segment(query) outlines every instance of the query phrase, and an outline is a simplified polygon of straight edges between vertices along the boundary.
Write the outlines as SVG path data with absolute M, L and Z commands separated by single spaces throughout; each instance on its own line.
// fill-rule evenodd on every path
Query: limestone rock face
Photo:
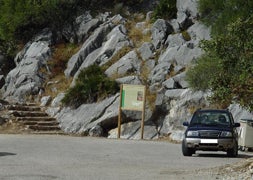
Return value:
M 104 74 L 113 79 L 119 84 L 128 84 L 147 85 L 147 95 L 145 108 L 144 139 L 156 139 L 167 135 L 173 140 L 180 141 L 183 136 L 184 128 L 181 122 L 189 120 L 196 108 L 209 106 L 208 100 L 209 92 L 192 92 L 186 80 L 186 69 L 204 53 L 199 46 L 200 40 L 210 40 L 210 29 L 199 22 L 199 14 L 197 10 L 197 0 L 177 0 L 177 18 L 169 20 L 159 19 L 151 24 L 150 20 L 152 12 L 148 12 L 146 19 L 133 25 L 144 36 L 150 35 L 150 40 L 137 46 L 131 38 L 128 21 L 119 14 L 113 16 L 109 13 L 102 13 L 94 17 L 88 11 L 76 18 L 73 23 L 65 25 L 60 34 L 55 35 L 48 29 L 44 30 L 30 41 L 23 48 L 16 56 L 14 60 L 16 67 L 6 75 L 0 76 L 0 86 L 3 85 L 3 94 L 5 99 L 21 102 L 31 95 L 42 94 L 46 77 L 50 71 L 47 65 L 53 52 L 52 48 L 58 40 L 81 44 L 79 49 L 68 61 L 64 74 L 67 79 L 73 79 L 70 87 L 74 86 L 80 72 L 91 65 L 96 64 L 104 68 Z M 51 116 L 57 118 L 62 130 L 69 133 L 91 136 L 102 136 L 116 139 L 120 97 L 119 93 L 100 101 L 89 104 L 82 104 L 78 108 L 64 107 L 61 102 L 66 92 L 59 93 L 56 97 L 45 96 L 41 99 L 41 105 L 46 108 L 46 112 Z M 133 111 L 122 111 L 121 138 L 130 139 L 140 139 L 141 132 L 141 112 Z M 236 105 L 231 105 L 229 108 L 237 121 L 243 118 L 253 118 L 252 114 Z M 0 54 L 0 63 L 3 58 Z
M 114 75 L 122 76 L 125 75 L 132 73 L 137 73 L 140 69 L 141 61 L 139 60 L 137 55 L 135 51 L 131 51 L 114 64 L 108 68 L 105 72 L 106 75 L 110 77 Z
M 65 132 L 69 133 L 88 134 L 88 133 L 91 129 L 92 128 L 98 125 L 99 125 L 103 128 L 108 128 L 112 126 L 116 127 L 116 122 L 118 111 L 118 107 L 117 109 L 119 99 L 119 95 L 118 94 L 114 96 L 103 101 L 99 103 L 88 104 L 84 104 L 79 107 L 76 109 L 72 109 L 69 107 L 64 107 L 61 111 L 61 112 L 57 114 L 57 118 L 61 125 L 61 127 Z
M 34 42 L 30 42 L 25 46 L 24 50 L 19 53 L 16 58 L 17 67 L 10 71 L 6 77 L 4 88 L 4 97 L 9 100 L 14 101 L 25 101 L 26 96 L 38 94 L 44 82 L 46 74 L 42 72 L 45 70 L 49 71 L 47 64 L 47 61 L 50 59 L 52 52 L 50 48 L 51 43 L 52 33 L 48 32 L 46 33 L 44 32 L 36 37 Z

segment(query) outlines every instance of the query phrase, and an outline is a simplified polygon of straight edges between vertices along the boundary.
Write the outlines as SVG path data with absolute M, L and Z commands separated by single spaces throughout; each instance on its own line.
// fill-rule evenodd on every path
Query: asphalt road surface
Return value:
M 212 172 L 207 170 L 213 167 L 221 166 L 241 161 L 252 156 L 249 154 L 239 154 L 238 158 L 230 158 L 226 157 L 225 153 L 210 153 L 206 152 L 190 157 L 186 157 L 182 156 L 180 144 L 173 144 L 162 141 L 139 141 L 111 139 L 80 137 L 45 135 L 6 135 L 0 134 L 0 180 L 140 180 L 197 179 L 216 179 L 217 177 L 213 176 Z

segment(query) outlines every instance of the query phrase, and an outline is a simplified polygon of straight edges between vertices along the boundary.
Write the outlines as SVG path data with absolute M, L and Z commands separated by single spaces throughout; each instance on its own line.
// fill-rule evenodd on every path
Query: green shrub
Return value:
M 253 1 L 231 0 L 199 0 L 198 3 L 198 8 L 201 15 L 201 20 L 208 25 L 212 25 L 212 33 L 214 36 L 218 35 L 222 33 L 227 33 L 226 26 L 234 21 L 239 18 L 246 19 L 250 16 L 251 16 L 253 7 Z
M 154 11 L 154 20 L 157 19 L 161 18 L 164 19 L 173 19 L 177 17 L 177 13 L 176 0 L 160 0 L 159 4 L 156 7 Z
M 83 12 L 88 2 L 88 0 L 77 0 L 73 1 L 65 0 L 55 0 L 45 1 L 33 0 L 35 1 L 27 0 L 18 1 L 14 0 L 0 0 L 0 47 L 0 51 L 8 56 L 13 56 L 13 52 L 14 52 L 18 49 L 10 44 L 24 44 L 44 28 L 50 28 L 54 32 L 61 31 L 63 26 L 67 23 L 73 23 L 75 18 L 78 14 Z M 9 43 L 2 47 L 1 42 L 5 41 Z
M 109 80 L 105 75 L 101 68 L 97 65 L 92 65 L 87 68 L 81 71 L 76 81 L 76 82 L 75 86 L 69 89 L 66 94 L 62 101 L 63 103 L 64 104 L 68 106 L 77 107 L 84 103 L 91 103 L 96 102 L 105 98 L 119 91 L 119 87 L 117 83 L 114 81 Z
M 246 20 L 239 18 L 225 27 L 227 33 L 223 34 L 217 35 L 208 41 L 202 41 L 201 46 L 206 54 L 199 59 L 198 59 L 197 63 L 187 74 L 187 78 L 191 87 L 197 90 L 211 90 L 211 101 L 217 103 L 224 105 L 228 105 L 232 103 L 237 103 L 251 111 L 253 110 L 253 62 L 252 64 L 253 54 L 252 50 L 253 48 L 253 16 L 251 16 Z
M 213 58 L 215 57 L 203 56 L 200 58 L 199 58 L 195 65 L 189 68 L 186 73 L 186 80 L 189 84 L 192 89 L 197 91 L 198 90 L 206 91 L 211 89 L 211 84 L 210 80 L 218 73 L 220 69 L 218 65 L 218 61 L 220 60 Z
M 191 37 L 187 31 L 183 31 L 182 34 L 183 37 L 185 41 L 190 41 L 191 39 Z

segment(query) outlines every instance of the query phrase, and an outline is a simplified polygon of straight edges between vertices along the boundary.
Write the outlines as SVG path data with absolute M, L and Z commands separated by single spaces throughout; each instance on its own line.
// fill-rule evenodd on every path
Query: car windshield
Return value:
M 196 112 L 194 115 L 192 120 L 190 124 L 192 126 L 196 125 L 211 126 L 230 126 L 231 124 L 231 122 L 229 114 L 225 112 L 214 112 L 205 111 L 201 112 Z

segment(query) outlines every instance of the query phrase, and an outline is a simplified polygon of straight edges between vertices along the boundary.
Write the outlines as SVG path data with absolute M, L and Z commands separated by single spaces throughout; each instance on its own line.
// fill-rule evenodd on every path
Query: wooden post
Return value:
M 120 88 L 120 97 L 119 108 L 118 123 L 118 133 L 117 137 L 120 138 L 121 132 L 121 119 L 122 109 L 121 111 L 122 103 L 122 91 L 123 85 L 121 85 Z
M 143 98 L 144 96 L 143 103 L 142 115 L 141 128 L 141 139 L 143 139 L 144 133 L 144 127 L 145 113 L 145 109 L 146 95 L 146 85 L 144 88 L 144 94 Z

